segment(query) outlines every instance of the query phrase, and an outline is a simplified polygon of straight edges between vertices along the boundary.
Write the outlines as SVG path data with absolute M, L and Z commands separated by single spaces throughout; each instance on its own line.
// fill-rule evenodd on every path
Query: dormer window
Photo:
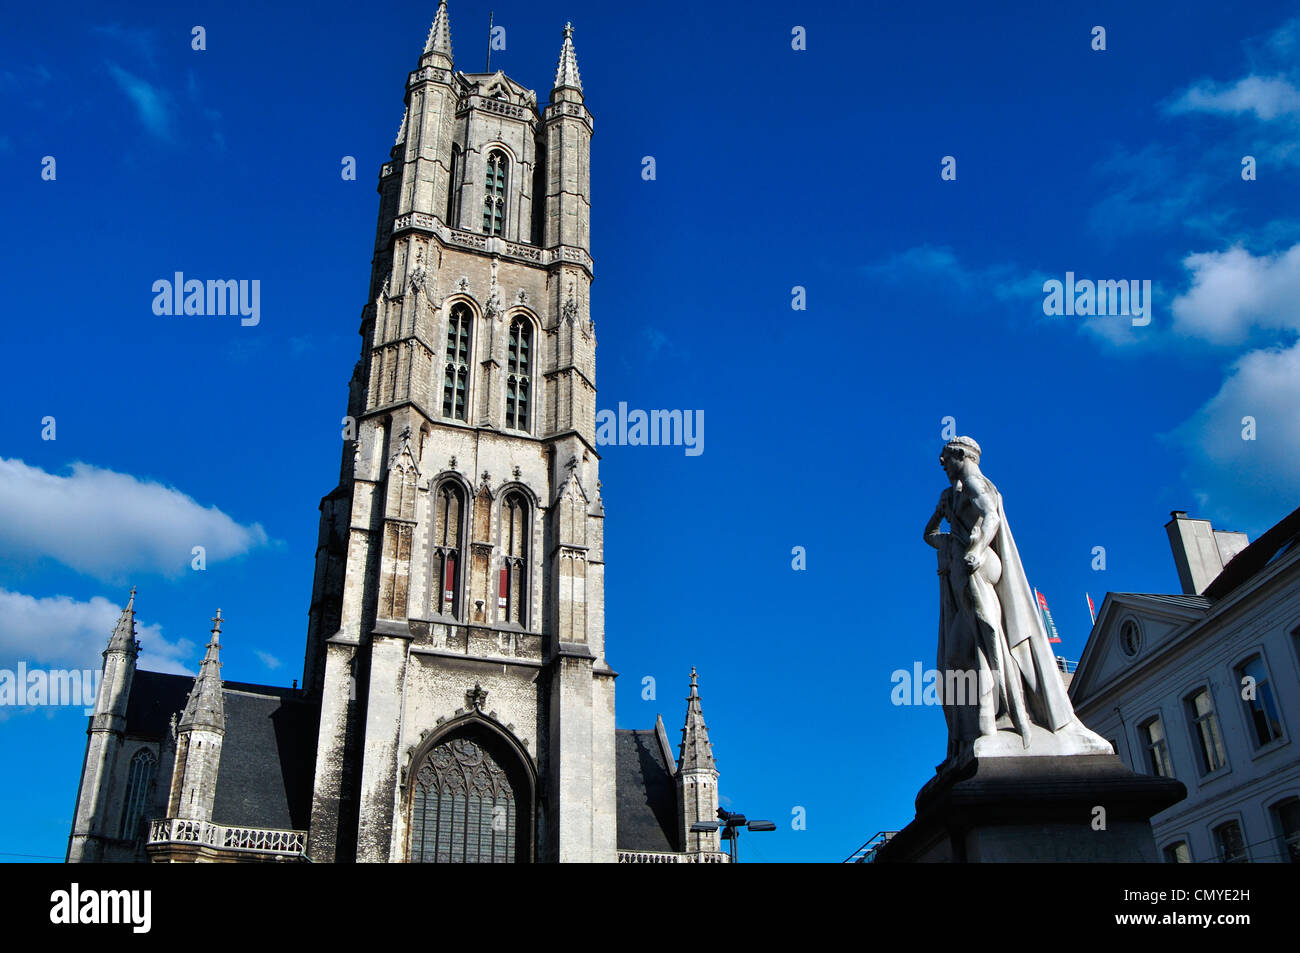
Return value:
M 483 218 L 483 234 L 494 236 L 503 235 L 506 209 L 506 193 L 508 160 L 504 153 L 495 149 L 487 156 L 487 164 Z

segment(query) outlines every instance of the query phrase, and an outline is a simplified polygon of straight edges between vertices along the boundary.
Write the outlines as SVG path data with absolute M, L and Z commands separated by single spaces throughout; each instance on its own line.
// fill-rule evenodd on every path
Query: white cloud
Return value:
M 1295 113 L 1300 113 L 1300 90 L 1285 76 L 1266 77 L 1252 74 L 1226 85 L 1205 81 L 1193 85 L 1168 107 L 1169 112 L 1176 114 L 1198 112 L 1231 115 L 1253 114 L 1258 119 L 1268 121 Z
M 100 595 L 85 603 L 66 596 L 36 597 L 0 588 L 0 665 L 11 667 L 20 659 L 30 665 L 101 670 L 103 653 L 123 608 Z M 143 646 L 138 665 L 149 670 L 187 674 L 188 670 L 181 661 L 194 655 L 195 644 L 186 638 L 171 643 L 164 638 L 159 625 L 142 625 L 137 620 L 137 637 Z
M 1172 302 L 1176 331 L 1222 345 L 1245 341 L 1252 329 L 1300 330 L 1300 242 L 1287 250 L 1274 255 L 1255 256 L 1239 246 L 1224 251 L 1190 254 L 1182 263 L 1191 273 L 1191 287 Z
M 1184 477 L 1204 509 L 1234 521 L 1240 528 L 1264 529 L 1300 504 L 1300 369 L 1300 342 L 1289 347 L 1254 351 L 1236 360 L 1218 393 L 1166 438 L 1183 447 L 1190 463 Z M 1243 439 L 1244 417 L 1255 418 L 1255 440 Z
M 214 506 L 203 507 L 186 494 L 162 484 L 81 463 L 72 464 L 69 475 L 51 474 L 17 460 L 0 459 L 0 554 L 14 558 L 49 558 L 104 581 L 123 582 L 129 574 L 149 571 L 175 577 L 189 570 L 194 546 L 204 546 L 208 563 L 236 557 L 269 542 L 261 524 L 241 525 Z
M 281 667 L 282 663 L 278 658 L 269 653 L 262 650 L 255 650 L 255 654 L 260 661 L 270 670 L 275 670 Z

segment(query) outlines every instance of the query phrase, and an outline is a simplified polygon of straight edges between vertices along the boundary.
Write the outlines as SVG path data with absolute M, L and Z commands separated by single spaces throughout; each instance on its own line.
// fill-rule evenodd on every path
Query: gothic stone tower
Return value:
M 378 226 L 369 296 L 361 316 L 362 353 L 350 384 L 346 439 L 338 487 L 323 499 L 303 688 L 320 699 L 321 713 L 308 852 L 315 861 L 615 860 L 614 684 L 603 641 L 603 517 L 595 440 L 595 338 L 589 311 L 589 148 L 593 130 L 567 25 L 550 102 L 539 110 L 534 93 L 502 74 L 455 72 L 445 0 L 406 88 L 406 108 L 391 160 L 380 169 Z

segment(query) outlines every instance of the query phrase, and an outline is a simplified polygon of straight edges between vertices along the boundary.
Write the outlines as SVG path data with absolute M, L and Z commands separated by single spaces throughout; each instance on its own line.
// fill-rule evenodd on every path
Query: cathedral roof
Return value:
M 617 816 L 617 845 L 618 850 L 672 852 L 682 849 L 677 842 L 677 798 L 675 782 L 665 746 L 657 736 L 659 729 L 639 730 L 617 729 L 615 739 Z
M 290 688 L 226 682 L 222 689 L 226 728 L 213 808 L 213 822 L 227 825 L 302 830 L 309 827 L 319 708 Z M 170 731 L 169 719 L 185 705 L 193 681 L 189 676 L 137 670 L 127 710 L 126 736 L 136 740 L 162 741 Z

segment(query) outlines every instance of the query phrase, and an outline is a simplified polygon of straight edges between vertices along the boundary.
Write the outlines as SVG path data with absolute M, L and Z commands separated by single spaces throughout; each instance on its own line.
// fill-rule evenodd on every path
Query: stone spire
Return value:
M 716 770 L 712 749 L 702 711 L 698 687 L 696 669 L 692 667 L 690 675 L 690 693 L 687 698 L 688 706 L 679 757 L 679 773 L 694 770 Z
M 116 652 L 128 654 L 133 658 L 137 657 L 139 649 L 136 639 L 134 605 L 135 587 L 131 587 L 128 603 L 123 610 L 115 629 L 110 639 L 106 652 Z
M 565 88 L 575 89 L 581 94 L 582 88 L 574 47 L 572 41 L 573 29 L 571 23 L 566 23 L 564 30 L 564 39 L 558 63 L 553 89 L 558 90 Z
M 424 54 L 440 54 L 446 58 L 448 65 L 452 64 L 452 52 L 449 23 L 446 0 L 440 0 L 424 49 Z
M 224 731 L 225 726 L 223 694 L 219 657 L 221 626 L 224 620 L 218 607 L 206 652 L 179 724 L 181 730 L 198 727 Z

